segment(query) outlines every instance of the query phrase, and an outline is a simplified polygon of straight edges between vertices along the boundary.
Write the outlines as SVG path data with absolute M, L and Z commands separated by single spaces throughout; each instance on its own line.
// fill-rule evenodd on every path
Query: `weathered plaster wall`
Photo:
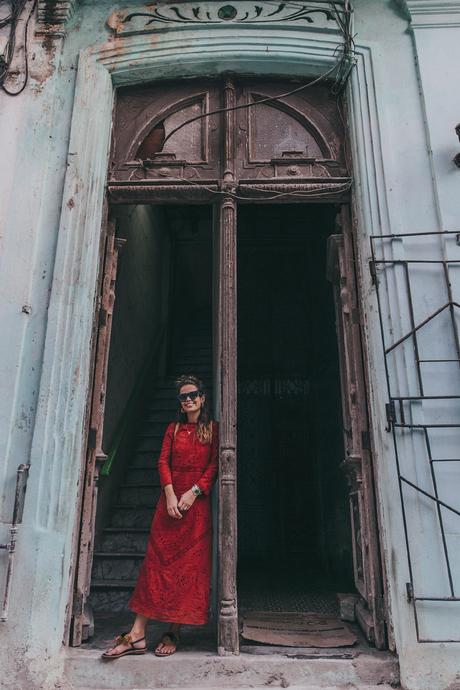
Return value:
M 0 667 L 10 669 L 2 687 L 52 687 L 62 670 L 61 643 L 71 578 L 71 547 L 74 528 L 84 402 L 88 385 L 82 342 L 71 343 L 76 358 L 59 362 L 64 352 L 63 312 L 68 311 L 81 326 L 82 338 L 87 332 L 86 315 L 94 299 L 94 269 L 81 261 L 93 239 L 87 234 L 75 245 L 62 243 L 53 277 L 60 219 L 62 236 L 101 214 L 100 203 L 82 212 L 79 194 L 104 175 L 109 127 L 102 102 L 109 74 L 101 71 L 97 89 L 81 81 L 73 114 L 75 76 L 81 50 L 105 42 L 109 34 L 104 23 L 113 6 L 110 2 L 86 2 L 72 19 L 64 44 L 56 43 L 52 52 L 36 37 L 30 50 L 32 77 L 27 91 L 17 100 L 1 95 L 0 130 L 2 157 L 0 193 L 0 318 L 4 334 L 0 364 L 0 379 L 7 394 L 0 398 L 0 454 L 6 459 L 1 468 L 0 484 L 3 494 L 0 539 L 4 541 L 11 512 L 15 470 L 20 462 L 32 461 L 23 526 L 18 540 L 17 563 L 11 598 L 10 622 L 0 625 L 7 641 L 0 650 Z M 374 443 L 378 474 L 378 493 L 393 622 L 403 681 L 408 690 L 442 690 L 458 679 L 458 645 L 416 644 L 412 609 L 405 597 L 407 570 L 403 530 L 391 438 L 384 429 L 385 384 L 375 298 L 368 271 L 369 234 L 458 229 L 458 172 L 450 161 L 459 148 L 452 130 L 458 120 L 458 102 L 454 83 L 460 40 L 460 2 L 408 2 L 406 8 L 389 0 L 355 0 L 356 40 L 361 68 L 352 75 L 350 98 L 360 240 L 359 247 L 371 374 Z M 248 28 L 200 29 L 182 28 L 157 34 L 151 43 L 127 39 L 135 59 L 126 62 L 121 80 L 215 73 L 227 69 L 291 75 L 312 73 L 302 60 L 302 41 L 307 32 L 317 46 L 332 41 L 330 36 L 295 26 L 286 31 Z M 68 181 L 62 203 L 65 173 L 88 148 L 94 148 L 94 163 L 80 180 Z M 91 113 L 91 127 L 69 141 L 71 118 L 77 123 L 84 109 Z M 412 10 L 430 17 L 431 25 L 408 31 Z M 158 62 L 143 62 L 142 54 L 154 48 L 158 49 Z M 430 300 L 442 299 L 441 288 L 430 284 Z M 431 581 L 438 577 L 438 570 L 428 568 L 424 575 Z M 88 53 L 82 54 L 79 70 L 87 69 Z M 440 5 L 448 9 L 447 19 L 440 18 Z M 59 389 L 60 400 L 48 395 Z M 82 145 L 78 151 L 71 148 L 77 140 Z M 71 214 L 80 213 L 80 225 Z M 398 293 L 397 282 L 388 288 Z M 194 45 L 198 52 L 188 59 Z M 205 49 L 198 38 L 206 37 Z M 440 334 L 431 334 L 434 344 Z
M 383 154 L 383 167 L 377 174 L 384 183 L 387 215 L 374 216 L 371 230 L 361 226 L 362 234 L 428 232 L 458 229 L 460 217 L 454 189 L 459 183 L 457 171 L 452 161 L 456 148 L 454 131 L 458 107 L 447 86 L 460 45 L 460 4 L 456 3 L 407 2 L 404 16 L 412 19 L 412 28 L 406 31 L 396 12 L 383 14 L 374 22 L 370 3 L 356 4 L 357 14 L 356 30 L 371 45 L 379 130 L 372 135 L 378 136 Z M 407 601 L 405 587 L 409 577 L 391 435 L 384 431 L 384 404 L 387 400 L 379 329 L 376 321 L 375 288 L 371 287 L 367 264 L 369 249 L 367 243 L 361 247 L 362 278 L 368 305 L 366 320 L 372 368 L 374 434 L 392 618 L 404 686 L 410 688 L 445 688 L 458 679 L 457 646 L 447 644 L 417 644 L 412 606 Z M 410 490 L 405 492 L 414 580 L 418 596 L 445 596 L 449 594 L 438 520 L 433 504 Z M 410 329 L 403 274 L 395 272 L 386 279 L 382 275 L 380 290 L 388 293 L 382 304 L 387 341 L 391 343 Z M 445 303 L 447 296 L 441 273 L 432 267 L 419 272 L 414 282 L 414 313 L 416 323 Z M 435 639 L 458 639 L 458 603 L 421 606 L 420 636 Z M 433 493 L 429 464 L 420 432 L 415 432 L 402 453 L 401 472 L 424 489 Z M 421 357 L 456 357 L 451 329 L 446 314 L 420 332 Z M 413 344 L 410 339 L 390 363 L 390 376 L 393 393 L 417 395 Z M 459 259 L 454 243 L 425 238 L 412 242 L 410 249 L 396 242 L 386 258 L 439 258 L 443 255 Z M 460 382 L 457 365 L 425 365 L 425 393 L 433 395 L 455 395 Z M 434 411 L 424 404 L 412 403 L 412 423 L 456 421 L 460 415 L 458 407 L 447 412 L 444 402 Z M 444 512 L 454 583 L 458 589 L 460 572 L 456 556 L 460 522 Z M 430 432 L 434 457 L 458 457 L 458 436 Z M 458 479 L 459 465 L 449 463 L 447 472 L 439 470 L 438 491 L 443 500 L 459 508 L 450 488 Z M 451 272 L 452 289 L 457 300 L 460 288 L 456 269 Z M 366 141 L 355 141 L 355 159 L 359 159 Z

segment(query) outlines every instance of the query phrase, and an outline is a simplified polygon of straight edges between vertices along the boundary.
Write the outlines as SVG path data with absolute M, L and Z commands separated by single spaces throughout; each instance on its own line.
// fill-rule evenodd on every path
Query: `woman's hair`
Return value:
M 196 434 L 198 439 L 201 443 L 210 444 L 212 441 L 212 422 L 210 418 L 209 406 L 203 383 L 199 378 L 193 375 L 181 375 L 175 382 L 178 394 L 184 385 L 194 385 L 205 397 L 204 403 L 202 404 L 197 422 L 197 429 Z M 180 401 L 177 416 L 179 423 L 186 423 L 187 419 L 186 413 L 184 413 Z

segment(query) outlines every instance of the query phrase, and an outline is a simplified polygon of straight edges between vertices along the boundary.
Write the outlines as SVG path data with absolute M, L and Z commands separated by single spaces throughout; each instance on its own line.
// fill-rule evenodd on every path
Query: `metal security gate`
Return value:
M 460 341 L 459 337 L 460 299 L 460 233 L 455 232 L 372 235 L 370 270 L 377 293 L 388 395 L 386 407 L 387 431 L 392 432 L 408 560 L 409 581 L 406 585 L 407 598 L 413 605 L 418 642 L 460 642 L 460 627 L 458 623 L 460 611 L 460 504 L 458 488 L 460 481 Z

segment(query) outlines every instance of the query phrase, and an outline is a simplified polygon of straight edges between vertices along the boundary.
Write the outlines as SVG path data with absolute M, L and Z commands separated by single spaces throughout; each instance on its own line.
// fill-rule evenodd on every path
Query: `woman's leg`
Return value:
M 146 640 L 142 640 L 145 636 L 146 625 L 149 619 L 143 615 L 137 614 L 132 627 L 128 634 L 130 636 L 131 642 L 136 649 L 141 649 L 146 647 Z M 122 642 L 106 652 L 107 655 L 116 655 L 132 647 L 126 642 Z M 135 643 L 139 640 L 138 644 Z

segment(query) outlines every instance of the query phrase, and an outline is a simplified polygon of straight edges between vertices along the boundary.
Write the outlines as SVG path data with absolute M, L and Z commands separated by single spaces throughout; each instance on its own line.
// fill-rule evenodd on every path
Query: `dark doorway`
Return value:
M 354 592 L 351 534 L 346 480 L 339 466 L 344 458 L 339 364 L 332 289 L 326 278 L 327 238 L 335 232 L 336 208 L 333 204 L 255 206 L 241 206 L 238 218 L 238 598 L 240 610 L 337 612 L 336 592 Z
M 106 396 L 102 444 L 103 454 L 99 472 L 98 493 L 91 493 L 89 510 L 84 516 L 88 531 L 94 529 L 94 551 L 88 550 L 88 542 L 83 543 L 80 553 L 81 581 L 87 581 L 86 602 L 82 613 L 81 640 L 93 637 L 92 646 L 105 648 L 124 620 L 127 625 L 132 618 L 127 606 L 146 550 L 151 522 L 160 491 L 160 486 L 156 463 L 167 424 L 176 418 L 176 404 L 174 381 L 181 373 L 193 373 L 202 378 L 212 398 L 212 227 L 213 211 L 211 205 L 167 206 L 133 205 L 118 208 L 115 223 L 116 235 L 126 241 L 119 259 L 106 381 Z M 206 644 L 215 645 L 209 630 L 199 632 Z

